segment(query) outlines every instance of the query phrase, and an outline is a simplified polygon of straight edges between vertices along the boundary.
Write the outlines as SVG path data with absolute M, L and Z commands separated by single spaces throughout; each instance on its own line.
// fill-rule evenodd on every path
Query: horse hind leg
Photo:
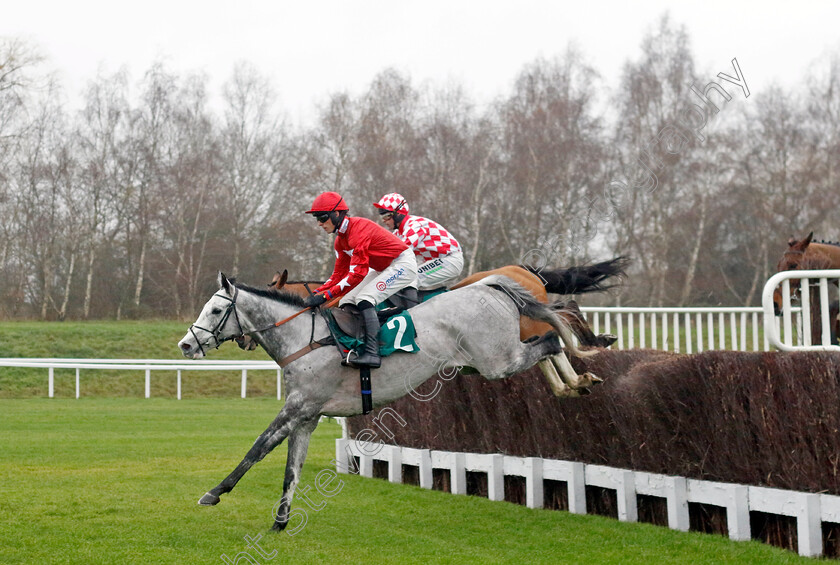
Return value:
M 573 300 L 561 305 L 563 309 L 558 309 L 557 313 L 568 322 L 579 342 L 585 346 L 603 347 L 605 348 L 610 346 L 617 341 L 617 336 L 610 334 L 594 334 L 590 327 L 584 318 L 577 303 Z
M 485 378 L 492 380 L 503 378 L 522 372 L 536 365 L 543 360 L 562 351 L 562 344 L 557 333 L 552 330 L 540 337 L 526 342 L 521 342 L 517 339 L 513 344 L 498 343 L 489 350 L 497 353 L 507 351 L 511 351 L 510 347 L 515 348 L 512 358 L 502 360 L 496 359 L 496 364 L 491 361 L 481 367 L 476 367 Z
M 604 381 L 590 372 L 586 372 L 582 375 L 578 375 L 572 366 L 565 354 L 561 353 L 551 357 L 550 360 L 554 365 L 566 384 L 572 389 L 577 390 L 582 394 L 589 394 L 589 388 Z
M 549 357 L 538 362 L 539 367 L 547 381 L 554 396 L 561 398 L 568 398 L 581 396 L 579 392 L 571 388 L 558 374 L 556 367 Z
M 318 423 L 320 417 L 316 416 L 303 422 L 290 434 L 288 444 L 288 452 L 282 496 L 276 507 L 275 520 L 272 529 L 278 531 L 284 530 L 288 524 L 290 517 L 290 508 L 297 485 L 300 479 L 300 473 L 307 454 L 310 438 Z

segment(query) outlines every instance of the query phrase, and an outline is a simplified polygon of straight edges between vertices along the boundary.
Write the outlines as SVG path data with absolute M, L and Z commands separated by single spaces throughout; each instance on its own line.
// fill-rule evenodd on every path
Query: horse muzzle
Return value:
M 204 356 L 203 348 L 197 344 L 190 343 L 191 339 L 185 338 L 180 341 L 178 345 L 183 355 L 188 358 L 193 359 L 198 359 Z

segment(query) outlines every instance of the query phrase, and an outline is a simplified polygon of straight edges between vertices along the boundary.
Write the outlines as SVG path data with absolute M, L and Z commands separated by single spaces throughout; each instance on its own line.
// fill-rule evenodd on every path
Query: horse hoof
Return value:
M 577 388 L 577 393 L 581 396 L 583 396 L 591 394 L 591 392 L 589 388 L 583 387 L 578 389 Z
M 594 385 L 600 384 L 604 382 L 604 379 L 601 378 L 591 373 L 586 373 L 585 377 L 588 377 L 589 381 Z
M 279 532 L 284 530 L 287 524 L 288 523 L 282 523 L 275 520 L 273 524 L 272 525 L 271 530 Z
M 220 498 L 208 492 L 198 501 L 198 504 L 204 506 L 212 506 L 217 504 L 220 502 Z
M 617 341 L 618 337 L 612 334 L 601 334 L 598 336 L 601 347 L 609 347 Z

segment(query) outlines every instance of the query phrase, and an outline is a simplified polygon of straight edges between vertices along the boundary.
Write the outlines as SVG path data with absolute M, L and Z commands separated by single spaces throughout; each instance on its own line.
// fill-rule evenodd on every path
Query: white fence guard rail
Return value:
M 765 285 L 762 295 L 762 301 L 764 316 L 764 333 L 771 345 L 783 351 L 840 351 L 840 346 L 830 344 L 830 326 L 836 321 L 829 318 L 830 302 L 829 281 L 836 285 L 840 276 L 840 270 L 804 270 L 802 271 L 783 271 L 772 276 Z M 821 337 L 819 345 L 812 344 L 811 327 L 811 280 L 818 288 L 821 328 Z M 793 332 L 790 283 L 790 279 L 800 279 L 801 314 L 798 325 L 798 339 L 795 345 L 792 340 Z M 774 314 L 773 293 L 781 285 L 782 299 L 782 326 L 784 330 L 784 336 L 781 335 L 778 319 Z
M 610 333 L 619 337 L 613 348 L 622 349 L 647 348 L 686 353 L 697 353 L 710 350 L 768 351 L 772 348 L 766 338 L 760 338 L 761 328 L 759 317 L 763 311 L 761 307 L 580 307 L 594 333 Z M 798 315 L 799 310 L 794 308 L 794 314 Z
M 44 368 L 48 369 L 48 398 L 54 398 L 54 386 L 55 370 L 75 370 L 75 397 L 80 398 L 80 370 L 85 369 L 106 370 L 136 370 L 145 372 L 145 398 L 151 398 L 151 371 L 177 371 L 177 398 L 181 400 L 182 371 L 210 370 L 219 371 L 241 371 L 241 398 L 247 398 L 247 372 L 255 370 L 277 370 L 277 400 L 282 399 L 282 371 L 274 361 L 177 360 L 163 360 L 145 359 L 141 360 L 123 359 L 112 360 L 96 359 L 25 358 L 0 358 L 0 366 L 13 367 Z
M 728 533 L 731 540 L 746 541 L 751 539 L 750 511 L 794 517 L 797 521 L 798 550 L 800 555 L 814 557 L 822 554 L 822 522 L 840 522 L 840 496 L 700 480 L 559 460 L 491 454 L 475 454 L 419 449 L 346 439 L 336 439 L 336 469 L 338 473 L 354 472 L 366 477 L 373 477 L 373 461 L 388 463 L 387 477 L 390 482 L 402 483 L 402 465 L 418 466 L 421 488 L 433 488 L 433 469 L 443 469 L 450 472 L 451 494 L 467 494 L 466 471 L 487 473 L 488 499 L 504 500 L 504 476 L 525 477 L 527 508 L 540 508 L 544 507 L 544 480 L 565 482 L 568 490 L 569 512 L 586 515 L 586 486 L 595 486 L 616 491 L 619 521 L 638 522 L 637 495 L 660 497 L 667 500 L 668 525 L 672 530 L 689 531 L 689 503 L 698 503 L 726 508 Z

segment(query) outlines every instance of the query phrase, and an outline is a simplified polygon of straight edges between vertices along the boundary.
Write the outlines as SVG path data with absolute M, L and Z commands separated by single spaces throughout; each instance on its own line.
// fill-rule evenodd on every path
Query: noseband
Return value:
M 209 334 L 215 342 L 215 348 L 219 348 L 221 344 L 227 341 L 235 339 L 243 334 L 241 325 L 236 308 L 236 299 L 238 295 L 239 289 L 235 286 L 233 298 L 218 293 L 213 296 L 222 298 L 230 302 L 217 324 L 211 329 L 204 328 L 195 324 L 191 325 L 189 329 L 197 344 L 202 354 L 206 356 L 206 352 L 194 330 L 199 330 Z M 223 339 L 218 338 L 222 329 L 230 317 L 232 312 L 238 325 L 239 333 Z M 205 345 L 210 345 L 209 339 Z

